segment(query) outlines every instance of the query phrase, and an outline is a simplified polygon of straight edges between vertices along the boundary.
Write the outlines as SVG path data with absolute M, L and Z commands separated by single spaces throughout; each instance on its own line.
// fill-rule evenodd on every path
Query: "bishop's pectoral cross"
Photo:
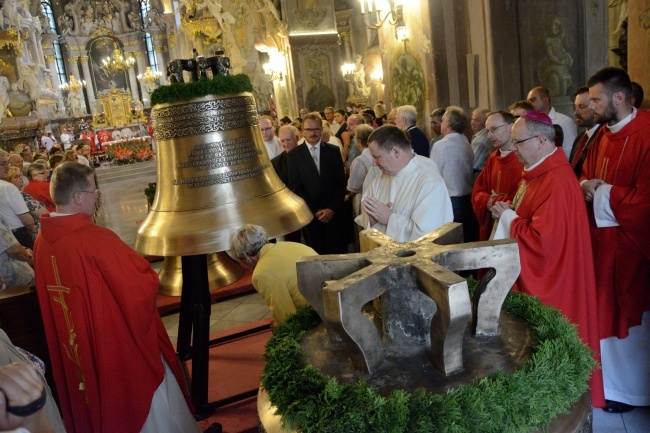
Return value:
M 70 289 L 61 285 L 58 269 L 55 256 L 51 257 L 56 285 L 46 285 L 48 292 L 52 292 L 56 293 L 52 297 L 53 301 L 61 306 L 68 331 L 68 346 L 62 345 L 68 357 L 77 367 L 76 373 L 79 380 L 79 391 L 85 391 L 85 382 L 82 371 L 81 364 L 78 352 L 78 345 L 76 342 L 76 334 L 74 330 L 74 325 L 72 315 L 67 306 L 65 295 L 70 293 Z

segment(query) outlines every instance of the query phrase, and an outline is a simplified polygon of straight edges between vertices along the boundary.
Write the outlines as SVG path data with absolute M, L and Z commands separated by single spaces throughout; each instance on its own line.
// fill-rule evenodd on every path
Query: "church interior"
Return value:
M 526 99 L 529 90 L 539 85 L 548 89 L 555 110 L 574 119 L 574 95 L 593 73 L 607 66 L 621 67 L 646 91 L 642 109 L 650 107 L 650 2 L 642 0 L 542 0 L 0 0 L 0 149 L 19 154 L 27 146 L 37 153 L 44 135 L 63 145 L 63 135 L 74 135 L 68 144 L 76 145 L 105 132 L 107 139 L 90 150 L 88 157 L 95 166 L 102 201 L 94 223 L 115 232 L 128 246 L 142 253 L 139 227 L 163 200 L 154 205 L 151 184 L 168 185 L 159 162 L 163 148 L 157 148 L 152 96 L 157 89 L 175 82 L 167 68 L 173 60 L 202 59 L 224 56 L 229 59 L 228 75 L 246 74 L 250 79 L 257 114 L 293 120 L 307 112 L 322 112 L 328 107 L 345 110 L 382 105 L 387 113 L 398 106 L 413 105 L 417 112 L 416 124 L 429 139 L 435 136 L 429 113 L 440 107 L 457 106 L 471 114 L 474 109 L 507 110 L 512 103 Z M 220 246 L 220 251 L 186 250 L 143 252 L 161 279 L 157 307 L 172 344 L 183 346 L 182 290 L 186 263 L 179 256 L 208 255 L 211 302 L 207 316 L 210 337 L 221 342 L 210 348 L 207 399 L 222 399 L 199 424 L 204 430 L 213 422 L 221 422 L 224 432 L 293 431 L 280 428 L 277 420 L 264 424 L 258 393 L 265 345 L 272 335 L 273 313 L 251 283 L 251 273 L 224 254 L 229 248 Z M 17 345 L 47 360 L 44 330 L 32 325 L 40 320 L 34 287 L 17 287 L 0 291 L 0 326 Z M 609 414 L 593 408 L 593 432 L 649 432 L 650 407 L 639 408 L 627 413 Z M 228 188 L 214 196 L 226 202 L 239 196 Z M 189 382 L 197 373 L 191 361 L 182 363 Z M 468 124 L 465 135 L 473 135 Z

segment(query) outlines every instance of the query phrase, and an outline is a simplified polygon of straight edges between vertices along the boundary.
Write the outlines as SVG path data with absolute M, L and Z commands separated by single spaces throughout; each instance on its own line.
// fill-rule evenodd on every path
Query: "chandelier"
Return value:
M 135 58 L 129 54 L 125 56 L 119 48 L 115 47 L 112 56 L 102 59 L 101 63 L 101 67 L 108 72 L 113 73 L 123 71 L 130 69 L 134 66 L 135 62 Z
M 153 83 L 163 76 L 163 74 L 159 71 L 152 71 L 150 67 L 146 67 L 146 70 L 144 74 L 139 74 L 136 78 L 140 81 L 144 81 L 149 83 Z
M 403 7 L 404 0 L 360 0 L 361 12 L 365 24 L 368 29 L 380 29 L 386 21 L 395 26 L 395 37 L 400 41 L 404 40 L 406 36 L 406 26 L 404 22 Z
M 81 82 L 78 81 L 74 75 L 70 75 L 69 79 L 69 83 L 64 83 L 60 85 L 60 89 L 64 91 L 67 91 L 76 92 L 86 85 L 86 84 L 85 80 L 81 80 Z
M 341 67 L 341 69 L 344 81 L 349 83 L 352 80 L 354 71 L 356 67 L 355 64 L 351 63 L 347 62 L 349 63 L 344 63 Z

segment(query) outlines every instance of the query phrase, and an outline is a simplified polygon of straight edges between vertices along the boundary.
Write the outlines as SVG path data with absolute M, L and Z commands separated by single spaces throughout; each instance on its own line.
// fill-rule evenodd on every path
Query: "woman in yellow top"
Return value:
M 231 254 L 246 266 L 253 270 L 252 283 L 257 292 L 262 296 L 272 312 L 275 320 L 279 323 L 283 322 L 286 315 L 296 312 L 297 307 L 309 305 L 298 289 L 296 262 L 301 257 L 318 255 L 313 249 L 300 243 L 288 242 L 269 243 L 267 234 L 264 228 L 256 225 L 246 224 L 238 229 L 231 241 Z

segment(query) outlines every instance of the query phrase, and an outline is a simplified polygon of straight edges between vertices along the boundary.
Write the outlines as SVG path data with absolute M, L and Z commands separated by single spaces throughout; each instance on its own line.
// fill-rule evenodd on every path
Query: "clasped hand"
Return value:
M 605 181 L 600 179 L 591 179 L 591 180 L 583 182 L 581 186 L 582 188 L 583 194 L 587 202 L 593 202 L 595 192 L 600 186 L 605 184 Z
M 511 209 L 515 210 L 513 206 L 507 202 L 500 202 L 502 201 L 494 203 L 494 204 L 491 209 L 493 219 L 498 220 L 502 214 L 505 210 Z
M 387 225 L 389 219 L 393 212 L 392 209 L 393 203 L 384 204 L 378 200 L 370 196 L 367 196 L 362 199 L 364 210 L 369 216 L 371 225 L 374 225 L 378 222 L 384 225 Z

